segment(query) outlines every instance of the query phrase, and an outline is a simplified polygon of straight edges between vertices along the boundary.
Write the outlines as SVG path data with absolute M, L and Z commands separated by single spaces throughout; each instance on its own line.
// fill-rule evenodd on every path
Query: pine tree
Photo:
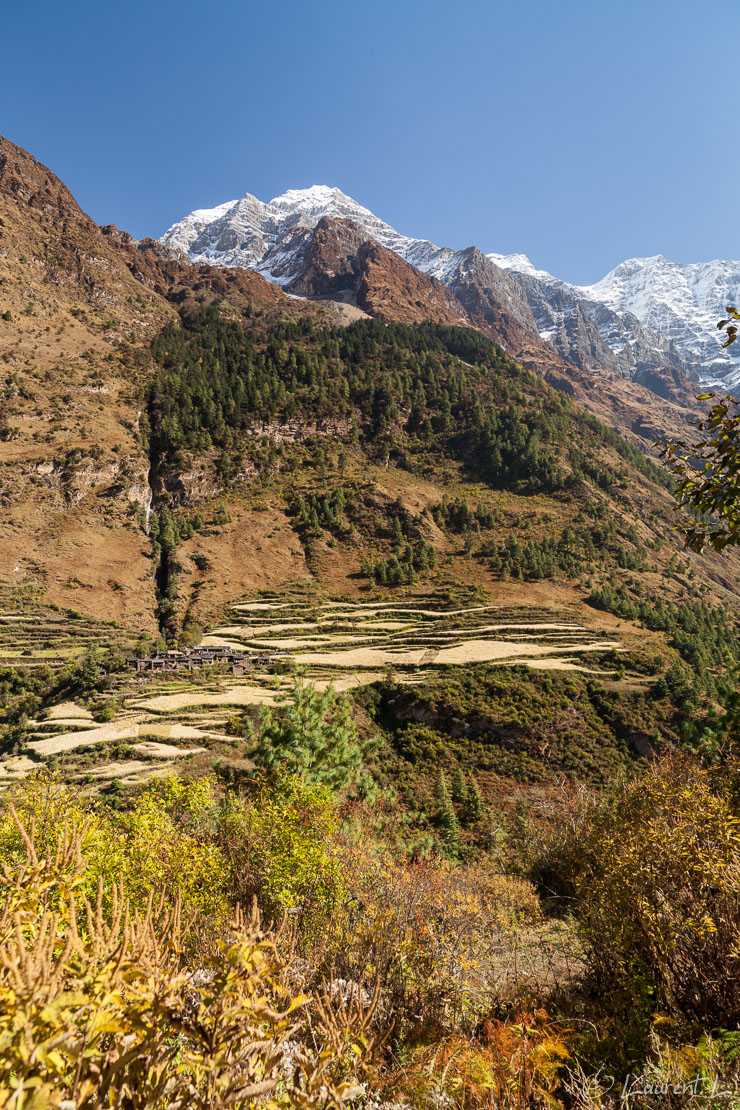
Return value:
M 400 552 L 404 542 L 404 535 L 399 518 L 395 515 L 392 520 L 391 529 L 391 542 L 396 553 Z
M 390 585 L 401 585 L 404 581 L 404 574 L 402 566 L 395 554 L 387 563 L 386 576 L 387 583 Z
M 452 799 L 457 804 L 461 804 L 466 800 L 468 791 L 465 777 L 462 769 L 458 767 L 453 779 L 452 792 Z
M 443 801 L 445 797 L 449 793 L 446 776 L 441 767 L 438 771 L 435 781 L 433 792 L 435 798 L 440 805 Z
M 298 680 L 290 694 L 283 698 L 276 711 L 262 706 L 259 717 L 258 739 L 252 728 L 251 735 L 259 741 L 250 755 L 257 764 L 271 771 L 283 767 L 290 773 L 300 774 L 307 782 L 322 783 L 333 789 L 341 789 L 357 779 L 362 767 L 364 749 L 358 737 L 348 700 L 336 694 L 331 686 L 321 693 L 311 684 Z
M 483 812 L 483 801 L 477 781 L 472 777 L 469 782 L 462 813 L 462 818 L 463 822 L 467 827 L 475 824 L 481 819 Z
M 440 827 L 440 834 L 442 842 L 449 853 L 453 855 L 457 854 L 459 847 L 460 826 L 452 804 L 446 777 L 440 768 L 435 787 L 435 792 L 438 802 L 437 820 Z

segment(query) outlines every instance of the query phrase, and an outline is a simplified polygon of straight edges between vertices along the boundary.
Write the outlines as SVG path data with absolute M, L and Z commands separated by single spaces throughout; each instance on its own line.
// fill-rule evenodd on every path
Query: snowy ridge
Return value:
M 188 253 L 191 245 L 207 226 L 221 218 L 237 204 L 236 199 L 213 208 L 196 210 L 168 230 L 161 240 L 172 248 L 182 250 Z
M 673 369 L 706 382 L 733 387 L 740 382 L 740 344 L 723 351 L 715 324 L 727 305 L 740 301 L 740 262 L 718 260 L 695 264 L 678 264 L 660 256 L 626 260 L 594 285 L 577 287 L 535 267 L 525 254 L 486 254 L 489 279 L 498 296 L 503 296 L 525 327 L 535 330 L 563 356 L 587 368 L 601 365 L 629 378 L 652 368 Z M 318 222 L 325 217 L 350 220 L 370 238 L 453 289 L 467 278 L 469 266 L 480 266 L 480 253 L 440 248 L 430 241 L 405 236 L 337 188 L 317 184 L 306 189 L 292 189 L 266 203 L 249 194 L 210 209 L 196 210 L 168 229 L 161 242 L 188 253 L 192 261 L 254 269 L 270 280 L 287 287 L 300 275 L 303 245 Z
M 519 253 L 504 255 L 488 252 L 487 257 L 496 265 L 503 269 L 528 275 L 543 281 L 560 282 L 546 271 L 537 269 L 526 255 Z
M 568 291 L 573 305 L 580 304 L 597 323 L 600 333 L 614 354 L 618 355 L 646 335 L 657 353 L 672 348 L 702 382 L 733 388 L 740 382 L 740 351 L 735 348 L 723 349 L 716 324 L 728 304 L 736 304 L 740 298 L 740 262 L 721 260 L 690 264 L 675 263 L 661 255 L 626 260 L 592 286 L 573 286 L 535 268 L 525 255 L 490 255 L 491 260 L 521 278 L 534 277 L 551 290 Z M 642 326 L 641 336 L 636 333 L 635 322 Z
M 740 361 L 740 351 L 736 354 L 734 348 L 723 350 L 718 341 L 720 337 L 716 327 L 718 319 L 728 304 L 736 304 L 740 295 L 740 262 L 717 260 L 704 263 L 679 264 L 659 256 L 631 259 L 622 263 L 594 285 L 581 289 L 586 296 L 620 310 L 628 310 L 642 322 L 659 331 L 701 364 L 704 377 L 724 377 L 730 368 L 735 369 Z

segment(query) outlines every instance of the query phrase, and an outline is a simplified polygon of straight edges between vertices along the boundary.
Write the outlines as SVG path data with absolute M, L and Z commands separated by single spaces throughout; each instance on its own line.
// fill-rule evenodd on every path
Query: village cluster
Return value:
M 251 655 L 220 646 L 196 646 L 184 648 L 161 650 L 144 657 L 130 657 L 126 662 L 139 673 L 193 671 L 215 664 L 223 664 L 231 666 L 232 674 L 243 674 L 254 667 L 267 666 L 272 662 L 273 654 Z

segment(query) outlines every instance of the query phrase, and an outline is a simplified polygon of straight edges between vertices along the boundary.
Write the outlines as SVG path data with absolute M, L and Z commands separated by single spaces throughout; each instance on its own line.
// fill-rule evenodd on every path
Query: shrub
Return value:
M 212 783 L 208 778 L 187 783 L 173 776 L 142 791 L 130 812 L 112 816 L 109 820 L 114 839 L 106 854 L 104 874 L 111 875 L 113 866 L 122 877 L 127 894 L 136 906 L 145 906 L 150 890 L 157 890 L 171 904 L 178 900 L 186 913 L 196 919 L 196 925 L 208 927 L 208 918 L 223 918 L 227 911 L 226 888 L 228 873 L 227 863 L 214 839 L 210 838 L 215 820 L 216 800 Z
M 592 951 L 592 967 L 601 992 L 610 993 L 627 1010 L 648 1015 L 659 1008 L 707 1028 L 734 1026 L 740 1019 L 740 953 L 740 832 L 725 778 L 714 776 L 691 760 L 678 758 L 650 770 L 644 777 L 621 788 L 614 802 L 597 807 L 579 836 L 582 862 L 575 882 L 576 910 Z
M 306 784 L 300 776 L 283 774 L 272 782 L 265 781 L 251 798 L 229 795 L 220 818 L 220 842 L 231 871 L 231 886 L 240 900 L 248 901 L 257 896 L 267 915 L 278 920 L 286 911 L 295 916 L 302 930 L 309 935 L 324 924 L 343 898 L 345 889 L 336 836 L 339 825 L 339 814 L 328 789 L 320 784 Z
M 510 958 L 511 937 L 520 921 L 537 922 L 540 904 L 530 882 L 500 874 L 488 862 L 465 867 L 440 859 L 398 865 L 387 852 L 345 848 L 348 885 L 352 896 L 345 914 L 335 919 L 330 958 L 343 976 L 356 980 L 370 967 L 382 983 L 384 1004 L 396 1019 L 396 1036 L 407 1039 L 432 1039 L 457 1027 L 470 1031 L 489 1010 L 493 999 L 510 999 L 528 977 L 523 965 L 514 971 Z
M 466 1109 L 494 1107 L 498 1110 L 556 1110 L 564 1105 L 557 1097 L 561 1070 L 570 1058 L 568 1031 L 550 1021 L 545 1011 L 534 1013 L 520 1013 L 507 1020 L 488 1019 L 484 1024 L 482 1043 L 472 1043 L 458 1036 L 450 1036 L 439 1043 L 414 1049 L 407 1060 L 392 1070 L 382 1086 L 393 1096 L 403 1095 L 405 1104 L 419 1110 L 431 1106 Z
M 365 1073 L 376 1044 L 370 1032 L 378 995 L 366 1008 L 359 997 L 337 1004 L 329 990 L 309 1008 L 309 997 L 290 995 L 290 966 L 279 954 L 275 939 L 262 933 L 256 914 L 249 921 L 239 912 L 195 970 L 182 962 L 183 927 L 178 907 L 156 910 L 151 896 L 144 915 L 132 911 L 119 886 L 106 894 L 101 881 L 94 901 L 84 896 L 84 846 L 71 823 L 60 827 L 61 839 L 53 854 L 39 856 L 33 833 L 16 823 L 26 856 L 15 868 L 3 865 L 4 890 L 0 904 L 0 1107 L 29 1110 L 74 1106 L 78 1110 L 104 1106 L 157 1110 L 186 1105 L 190 1110 L 246 1110 L 258 1103 L 267 1110 L 283 1107 L 340 1107 L 346 1097 L 361 1093 L 356 1080 Z
M 83 864 L 79 877 L 80 888 L 87 898 L 95 898 L 98 881 L 103 880 L 108 896 L 116 883 L 134 908 L 144 912 L 154 890 L 167 906 L 180 905 L 188 921 L 197 921 L 196 929 L 207 933 L 213 919 L 223 919 L 227 911 L 226 893 L 227 865 L 214 838 L 206 839 L 206 821 L 215 821 L 216 801 L 211 782 L 207 778 L 186 784 L 176 777 L 152 785 L 139 794 L 131 810 L 120 813 L 93 807 L 90 799 L 63 782 L 57 774 L 43 771 L 16 785 L 11 799 L 21 821 L 33 827 L 38 851 L 45 853 L 53 852 L 60 833 L 68 826 L 77 828 Z M 0 857 L 12 866 L 24 857 L 26 847 L 11 807 L 6 804 L 0 812 Z

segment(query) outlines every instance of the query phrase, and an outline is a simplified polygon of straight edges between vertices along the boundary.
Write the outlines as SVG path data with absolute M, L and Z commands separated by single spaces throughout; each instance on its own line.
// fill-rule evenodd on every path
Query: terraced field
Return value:
M 89 620 L 74 610 L 64 610 L 44 605 L 42 599 L 33 587 L 16 588 L 0 582 L 0 667 L 11 666 L 35 667 L 69 661 L 81 655 L 90 647 L 95 645 L 109 647 L 122 646 L 132 638 L 114 622 L 107 623 Z
M 232 606 L 233 622 L 217 629 L 203 641 L 243 650 L 274 651 L 288 656 L 296 664 L 306 668 L 312 677 L 319 673 L 340 677 L 378 668 L 420 669 L 460 665 L 474 662 L 519 663 L 548 668 L 590 670 L 587 655 L 619 648 L 619 643 L 563 614 L 561 619 L 544 619 L 541 610 L 483 605 L 454 609 L 432 608 L 411 600 L 402 602 L 364 603 L 326 602 L 300 607 L 284 602 L 243 604 Z
M 0 783 L 26 774 L 34 766 L 50 761 L 71 776 L 94 784 L 116 779 L 130 785 L 164 773 L 176 763 L 234 758 L 245 742 L 227 734 L 228 717 L 248 706 L 271 705 L 293 683 L 296 669 L 320 688 L 331 684 L 340 691 L 376 682 L 392 672 L 396 681 L 414 685 L 433 673 L 473 663 L 580 671 L 609 679 L 612 673 L 598 662 L 604 653 L 621 650 L 619 642 L 565 614 L 483 604 L 447 608 L 433 597 L 368 603 L 279 599 L 233 604 L 227 622 L 204 637 L 204 644 L 221 644 L 271 661 L 237 678 L 223 668 L 209 667 L 200 672 L 144 677 L 128 674 L 118 679 L 110 704 L 116 708 L 112 719 L 97 722 L 87 708 L 71 703 L 56 705 L 30 722 L 32 731 L 24 756 L 0 761 Z M 22 612 L 5 617 L 5 628 L 19 631 L 19 643 L 32 643 L 31 664 L 38 659 L 37 637 L 57 634 L 56 651 L 81 653 L 94 632 L 72 621 L 49 622 L 42 632 L 38 623 L 33 633 Z

